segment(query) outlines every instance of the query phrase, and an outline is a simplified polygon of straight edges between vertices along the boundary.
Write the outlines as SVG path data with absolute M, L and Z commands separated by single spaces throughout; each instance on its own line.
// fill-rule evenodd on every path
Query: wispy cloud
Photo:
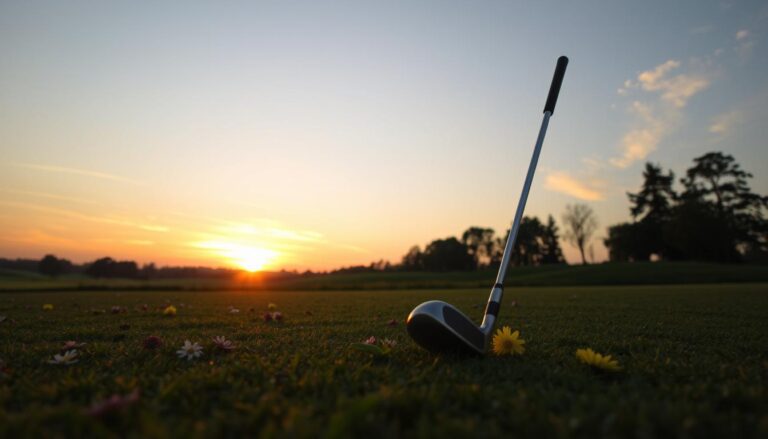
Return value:
M 144 183 L 137 180 L 98 171 L 88 170 L 52 165 L 48 165 L 28 163 L 11 163 L 11 165 L 20 168 L 46 172 L 83 176 L 88 177 L 114 181 L 136 185 L 143 185 Z
M 633 122 L 621 139 L 622 154 L 609 160 L 612 165 L 619 168 L 625 168 L 638 161 L 643 160 L 651 153 L 656 150 L 663 139 L 674 127 L 680 119 L 683 111 L 690 99 L 711 85 L 711 78 L 700 72 L 679 72 L 684 67 L 681 61 L 671 59 L 639 74 L 635 79 L 627 80 L 618 90 L 618 95 L 625 96 L 636 91 L 634 98 L 628 108 L 628 112 L 633 118 Z
M 1 193 L 2 192 L 18 195 L 35 197 L 61 201 L 71 202 L 80 204 L 97 206 L 101 206 L 101 204 L 95 201 L 49 193 L 33 191 L 0 188 Z
M 0 205 L 4 205 L 10 207 L 38 211 L 84 221 L 117 225 L 127 227 L 131 227 L 154 232 L 166 232 L 170 230 L 168 227 L 160 225 L 143 223 L 127 219 L 95 216 L 85 214 L 75 211 L 30 203 L 8 201 L 0 200 Z
M 579 199 L 587 201 L 598 201 L 603 199 L 604 195 L 593 181 L 586 182 L 576 179 L 566 172 L 562 171 L 555 171 L 546 176 L 545 187 L 550 190 L 566 194 Z
M 736 41 L 736 45 L 734 49 L 741 59 L 743 61 L 749 58 L 751 54 L 755 44 L 755 42 L 750 31 L 746 29 L 743 29 L 736 32 L 735 37 Z
M 663 120 L 657 117 L 650 106 L 639 101 L 633 101 L 630 107 L 630 112 L 636 119 L 635 126 L 625 133 L 621 141 L 623 154 L 619 157 L 612 158 L 609 160 L 611 164 L 619 168 L 625 168 L 637 161 L 645 159 L 651 152 L 655 151 L 661 139 L 671 122 Z
M 742 113 L 736 110 L 732 110 L 718 115 L 714 117 L 709 127 L 709 132 L 718 135 L 725 135 L 736 125 L 742 121 Z
M 710 83 L 708 79 L 700 75 L 683 74 L 671 75 L 669 73 L 679 68 L 681 64 L 675 60 L 669 60 L 664 63 L 650 70 L 642 72 L 638 75 L 637 80 L 642 89 L 648 91 L 661 93 L 661 99 L 673 105 L 678 108 L 682 108 L 686 106 L 688 100 L 696 94 L 708 87 Z

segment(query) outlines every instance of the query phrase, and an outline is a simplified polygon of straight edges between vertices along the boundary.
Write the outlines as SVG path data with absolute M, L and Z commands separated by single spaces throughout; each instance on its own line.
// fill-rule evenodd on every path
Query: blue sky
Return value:
M 768 109 L 768 2 L 661 2 L 251 2 L 129 2 L 3 2 L 0 6 L 0 222 L 0 256 L 38 256 L 50 250 L 80 261 L 105 254 L 170 263 L 211 263 L 198 244 L 214 242 L 270 249 L 285 256 L 273 263 L 291 268 L 326 268 L 384 258 L 396 260 L 413 244 L 460 233 L 469 225 L 508 228 L 526 169 L 556 58 L 566 54 L 571 60 L 531 193 L 527 214 L 560 217 L 566 203 L 585 202 L 596 211 L 601 227 L 593 246 L 597 260 L 604 258 L 604 227 L 629 218 L 625 192 L 639 188 L 643 163 L 650 160 L 682 174 L 696 156 L 715 149 L 730 153 L 755 175 L 753 189 L 768 194 L 766 117 Z M 566 255 L 575 261 L 575 250 L 567 246 Z

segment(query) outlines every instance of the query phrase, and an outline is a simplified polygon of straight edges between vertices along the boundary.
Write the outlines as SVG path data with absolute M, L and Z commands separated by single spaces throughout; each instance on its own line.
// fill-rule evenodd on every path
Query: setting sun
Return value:
M 228 265 L 233 265 L 250 272 L 254 272 L 259 271 L 275 261 L 278 253 L 267 248 L 244 245 L 227 242 L 213 241 L 208 241 L 195 244 L 196 247 L 212 250 L 219 256 L 224 258 Z
M 230 252 L 233 262 L 245 270 L 251 272 L 259 271 L 275 257 L 276 253 L 270 250 L 259 248 L 239 247 Z

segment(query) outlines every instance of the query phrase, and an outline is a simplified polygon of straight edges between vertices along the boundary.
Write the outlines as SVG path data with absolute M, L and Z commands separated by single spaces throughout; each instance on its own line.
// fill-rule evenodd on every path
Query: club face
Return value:
M 450 304 L 440 301 L 429 301 L 417 306 L 408 316 L 406 328 L 409 334 L 414 341 L 424 348 L 434 353 L 452 352 L 450 353 L 481 355 L 485 353 L 486 339 L 485 334 L 476 326 L 474 322 Z

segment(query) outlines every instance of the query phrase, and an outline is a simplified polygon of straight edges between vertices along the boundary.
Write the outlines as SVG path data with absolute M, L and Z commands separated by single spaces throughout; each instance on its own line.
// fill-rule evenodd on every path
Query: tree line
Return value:
M 425 246 L 423 250 L 418 246 L 413 246 L 403 257 L 397 268 L 404 271 L 466 271 L 496 267 L 500 264 L 509 232 L 509 228 L 504 235 L 497 235 L 493 228 L 470 227 L 458 237 L 450 237 L 434 240 Z M 522 219 L 510 261 L 514 265 L 530 265 L 557 264 L 565 262 L 559 242 L 559 228 L 550 214 L 545 224 L 536 217 L 527 216 Z
M 725 262 L 768 262 L 768 223 L 764 215 L 768 202 L 768 197 L 754 193 L 747 183 L 754 175 L 743 170 L 732 156 L 719 152 L 710 152 L 694 159 L 694 163 L 679 181 L 681 188 L 675 188 L 675 175 L 671 170 L 666 171 L 659 165 L 647 163 L 643 172 L 644 181 L 638 193 L 628 193 L 632 221 L 614 225 L 608 228 L 608 237 L 604 240 L 611 261 L 686 260 Z
M 169 266 L 159 267 L 152 263 L 141 265 L 134 261 L 127 260 L 123 261 L 117 260 L 110 257 L 103 257 L 84 264 L 76 264 L 67 259 L 48 254 L 39 260 L 33 259 L 0 259 L 0 269 L 5 269 L 30 272 L 36 272 L 49 277 L 56 277 L 70 275 L 84 275 L 95 278 L 159 279 L 170 278 L 231 278 L 238 274 L 239 270 L 224 268 L 214 268 L 198 266 Z

